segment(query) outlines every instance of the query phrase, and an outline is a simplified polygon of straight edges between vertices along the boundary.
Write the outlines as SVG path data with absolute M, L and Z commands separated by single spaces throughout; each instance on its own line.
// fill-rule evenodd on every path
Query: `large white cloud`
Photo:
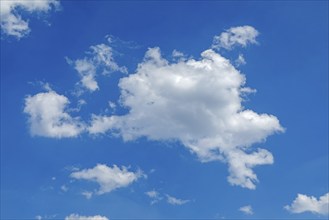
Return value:
M 293 213 L 297 213 L 310 212 L 317 214 L 326 215 L 328 215 L 329 211 L 329 193 L 326 193 L 326 194 L 322 196 L 318 199 L 313 196 L 309 196 L 301 194 L 298 194 L 296 199 L 293 201 L 291 205 L 288 205 L 284 207 L 287 210 Z
M 14 36 L 18 38 L 21 38 L 27 35 L 30 31 L 28 21 L 23 19 L 19 13 L 17 9 L 21 9 L 27 12 L 31 13 L 35 12 L 40 14 L 40 12 L 45 13 L 49 12 L 52 8 L 58 8 L 59 4 L 59 0 L 5 0 L 0 2 L 0 12 L 1 28 L 3 32 L 8 35 Z
M 70 214 L 70 215 L 65 217 L 65 220 L 108 220 L 110 219 L 104 216 L 97 215 L 93 216 L 84 216 L 77 214 Z
M 70 102 L 66 96 L 57 94 L 55 91 L 50 90 L 50 91 L 39 93 L 35 95 L 31 96 L 27 96 L 25 99 L 25 106 L 24 111 L 29 117 L 28 122 L 29 120 L 30 130 L 31 134 L 40 136 L 49 137 L 59 138 L 68 137 L 75 137 L 81 133 L 84 129 L 84 125 L 80 122 L 79 118 L 75 118 L 70 115 L 67 111 L 67 107 Z
M 128 168 L 123 166 L 120 168 L 115 165 L 114 164 L 112 168 L 104 164 L 98 164 L 93 168 L 85 169 L 71 173 L 70 177 L 72 178 L 89 181 L 96 182 L 100 187 L 96 192 L 97 195 L 102 195 L 100 194 L 108 193 L 116 189 L 129 186 L 131 184 L 136 181 L 140 178 L 145 176 L 141 170 L 134 172 L 128 170 Z
M 127 73 L 127 68 L 123 66 L 119 66 L 116 62 L 113 57 L 113 49 L 109 46 L 105 44 L 98 44 L 100 45 L 91 46 L 87 56 L 82 59 L 78 59 L 74 61 L 67 60 L 74 65 L 74 67 L 79 74 L 81 78 L 80 84 L 85 88 L 91 92 L 98 90 L 99 88 L 96 78 L 97 72 L 101 72 L 103 74 L 107 74 L 113 72 L 118 72 Z
M 245 47 L 249 44 L 255 44 L 257 43 L 256 38 L 259 34 L 259 33 L 255 28 L 251 26 L 246 25 L 244 26 L 232 27 L 227 30 L 227 31 L 223 32 L 219 35 L 214 37 L 212 48 L 217 49 L 223 48 L 229 50 L 230 50 L 235 46 L 239 45 L 240 46 Z
M 171 63 L 162 57 L 159 48 L 152 48 L 147 51 L 143 62 L 139 64 L 135 73 L 121 79 L 119 85 L 121 92 L 121 104 L 129 110 L 128 114 L 120 116 L 93 115 L 92 121 L 88 131 L 93 134 L 105 133 L 109 131 L 121 135 L 125 141 L 134 140 L 140 137 L 146 137 L 151 140 L 177 140 L 192 151 L 203 161 L 220 160 L 228 164 L 230 173 L 228 180 L 231 184 L 253 189 L 258 179 L 252 168 L 258 165 L 274 163 L 272 153 L 264 149 L 253 150 L 252 144 L 262 142 L 270 135 L 284 130 L 275 116 L 266 114 L 258 114 L 242 107 L 242 94 L 252 90 L 244 86 L 246 77 L 238 71 L 227 59 L 210 49 L 203 52 L 200 60 L 189 59 Z

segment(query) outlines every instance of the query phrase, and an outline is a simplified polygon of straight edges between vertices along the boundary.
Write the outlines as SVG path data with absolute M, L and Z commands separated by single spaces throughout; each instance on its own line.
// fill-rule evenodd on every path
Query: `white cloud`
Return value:
M 315 214 L 328 215 L 329 211 L 329 193 L 326 193 L 326 194 L 322 196 L 318 199 L 313 196 L 309 196 L 301 194 L 298 194 L 296 199 L 295 199 L 291 205 L 288 205 L 284 207 L 287 210 L 293 213 L 311 212 Z
M 97 196 L 102 194 L 107 193 L 119 188 L 126 187 L 136 181 L 141 177 L 146 177 L 141 170 L 135 171 L 137 172 L 128 171 L 128 168 L 123 166 L 120 168 L 115 165 L 112 167 L 102 164 L 97 164 L 94 168 L 77 171 L 71 173 L 70 177 L 72 178 L 90 181 L 98 183 L 100 187 L 96 192 Z
M 80 193 L 88 199 L 90 199 L 92 197 L 93 193 L 88 191 L 83 191 L 85 192 Z
M 151 204 L 152 205 L 158 202 L 163 199 L 160 195 L 160 193 L 154 190 L 150 190 L 152 191 L 145 192 L 145 193 L 148 197 L 152 199 Z
M 47 13 L 53 8 L 57 9 L 60 4 L 58 0 L 5 0 L 0 2 L 0 12 L 1 28 L 3 33 L 19 38 L 21 38 L 29 34 L 30 30 L 29 25 L 27 20 L 24 20 L 18 12 L 18 9 L 23 10 L 29 13 Z
M 219 36 L 215 36 L 213 42 L 212 48 L 217 49 L 223 48 L 229 50 L 230 50 L 235 46 L 239 45 L 240 46 L 245 47 L 249 44 L 255 44 L 257 43 L 256 38 L 259 34 L 259 33 L 254 27 L 246 25 L 246 26 L 231 27 L 231 28 L 226 31 L 221 33 Z
M 42 216 L 38 215 L 34 218 L 37 220 L 42 220 Z
M 66 185 L 62 185 L 61 188 L 61 189 L 63 192 L 67 192 L 68 191 L 68 187 Z
M 101 72 L 103 74 L 107 74 L 113 72 L 118 72 L 127 73 L 127 68 L 123 66 L 119 66 L 115 61 L 113 57 L 113 50 L 110 46 L 103 44 L 98 44 L 100 45 L 91 46 L 89 52 L 86 52 L 89 56 L 82 59 L 78 59 L 74 61 L 67 59 L 68 63 L 74 65 L 74 67 L 79 74 L 81 78 L 80 84 L 91 92 L 93 92 L 100 89 L 99 88 L 96 78 L 97 72 Z
M 84 129 L 83 125 L 78 118 L 74 118 L 66 112 L 66 107 L 68 106 L 69 102 L 68 98 L 62 95 L 57 94 L 55 91 L 49 91 L 47 92 L 39 93 L 33 96 L 27 96 L 25 99 L 25 106 L 24 111 L 29 117 L 28 122 L 29 120 L 30 130 L 31 134 L 40 136 L 49 137 L 61 138 L 66 137 L 75 137 L 81 133 Z
M 252 169 L 254 166 L 273 163 L 273 156 L 269 151 L 262 149 L 253 150 L 251 146 L 255 143 L 264 142 L 268 136 L 284 130 L 275 116 L 267 114 L 258 114 L 242 107 L 243 95 L 253 90 L 244 86 L 246 80 L 244 75 L 234 68 L 230 61 L 211 50 L 207 50 L 202 53 L 200 60 L 189 59 L 171 63 L 162 57 L 159 48 L 152 48 L 147 51 L 143 62 L 139 64 L 135 73 L 121 79 L 119 85 L 121 92 L 121 104 L 129 110 L 128 114 L 120 116 L 93 115 L 91 124 L 88 130 L 91 134 L 103 134 L 109 131 L 122 136 L 125 141 L 134 140 L 141 137 L 145 137 L 151 140 L 176 140 L 180 142 L 194 153 L 203 161 L 220 160 L 228 164 L 230 174 L 227 180 L 233 185 L 237 185 L 251 189 L 255 189 L 255 184 L 258 180 Z
M 185 200 L 179 199 L 169 195 L 166 195 L 167 199 L 167 202 L 172 205 L 183 205 L 191 201 L 189 200 Z
M 247 64 L 246 63 L 245 59 L 243 55 L 244 54 L 239 54 L 238 58 L 235 60 L 235 64 L 238 66 Z
M 253 214 L 253 210 L 251 206 L 249 205 L 241 207 L 240 206 L 239 211 L 240 211 L 244 213 L 244 214 L 251 215 Z
M 92 216 L 84 216 L 76 214 L 72 214 L 70 215 L 65 217 L 65 220 L 110 220 L 107 217 L 98 215 Z

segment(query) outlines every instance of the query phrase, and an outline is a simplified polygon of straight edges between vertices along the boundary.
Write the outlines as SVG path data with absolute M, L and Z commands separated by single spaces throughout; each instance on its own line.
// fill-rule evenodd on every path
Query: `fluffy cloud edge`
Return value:
M 110 166 L 105 165 L 107 164 L 98 164 L 92 168 L 75 171 L 70 174 L 70 177 L 78 180 L 82 180 L 94 182 L 99 185 L 99 189 L 94 192 L 89 192 L 85 191 L 83 194 L 86 198 L 90 199 L 92 195 L 100 195 L 111 192 L 117 189 L 127 187 L 142 177 L 146 178 L 147 176 L 140 169 L 135 172 L 129 171 L 127 167 L 123 166 L 121 168 L 116 165 Z
M 254 27 L 247 25 L 242 26 L 232 27 L 227 30 L 219 35 L 214 37 L 212 47 L 214 49 L 218 49 L 223 48 L 227 50 L 232 50 L 234 47 L 239 46 L 245 47 L 250 44 L 256 44 L 258 43 L 256 39 L 256 38 L 259 34 L 259 33 Z
M 241 95 L 256 91 L 244 86 L 246 78 L 226 59 L 211 49 L 202 52 L 200 60 L 189 59 L 171 63 L 161 56 L 160 48 L 150 48 L 146 53 L 144 61 L 139 64 L 135 73 L 121 79 L 119 85 L 121 92 L 120 103 L 130 111 L 125 115 L 119 116 L 93 115 L 90 125 L 87 129 L 90 134 L 103 134 L 109 131 L 120 136 L 126 141 L 134 140 L 140 137 L 146 137 L 151 140 L 177 140 L 198 156 L 201 161 L 221 160 L 229 164 L 230 175 L 227 180 L 233 185 L 237 185 L 251 189 L 255 189 L 255 183 L 259 181 L 252 169 L 255 166 L 273 163 L 273 155 L 265 149 L 259 149 L 250 153 L 246 153 L 246 149 L 251 147 L 255 143 L 265 142 L 267 136 L 284 131 L 279 121 L 275 116 L 266 114 L 259 114 L 247 109 L 243 109 Z
M 25 99 L 24 113 L 28 114 L 28 122 L 30 126 L 30 132 L 32 136 L 39 136 L 55 138 L 73 137 L 77 137 L 80 133 L 84 131 L 85 126 L 78 117 L 72 117 L 67 110 L 67 108 L 70 103 L 69 99 L 65 96 L 59 94 L 52 90 L 38 93 L 32 96 L 28 95 Z
M 23 10 L 29 13 L 48 13 L 52 9 L 59 10 L 60 4 L 59 0 L 31 0 L 27 1 L 15 0 L 9 0 L 7 1 L 0 1 L 0 8 L 1 32 L 9 36 L 13 36 L 19 39 L 24 37 L 28 35 L 31 30 L 29 26 L 29 21 L 23 19 L 16 9 L 18 8 Z
M 327 193 L 322 196 L 320 196 L 317 200 L 317 198 L 313 196 L 309 196 L 302 194 L 297 194 L 297 198 L 293 201 L 291 205 L 287 205 L 283 208 L 292 213 L 297 213 L 310 212 L 316 214 L 324 215 L 328 215 L 329 213 L 329 193 Z

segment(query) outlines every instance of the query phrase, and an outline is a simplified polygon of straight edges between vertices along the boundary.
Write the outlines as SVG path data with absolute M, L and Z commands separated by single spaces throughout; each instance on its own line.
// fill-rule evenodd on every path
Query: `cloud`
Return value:
M 198 156 L 202 162 L 217 160 L 227 163 L 229 167 L 229 173 L 228 181 L 233 185 L 238 185 L 253 190 L 258 179 L 252 168 L 258 165 L 273 164 L 273 155 L 265 149 L 253 149 L 252 144 L 264 142 L 268 136 L 284 130 L 275 116 L 267 114 L 259 114 L 242 106 L 243 98 L 249 92 L 254 90 L 244 86 L 246 79 L 230 62 L 219 54 L 210 49 L 203 52 L 200 60 L 189 59 L 171 63 L 162 57 L 159 48 L 150 48 L 147 52 L 143 61 L 139 64 L 135 73 L 121 79 L 119 85 L 121 92 L 120 104 L 130 111 L 126 114 L 121 116 L 113 115 L 93 115 L 88 131 L 92 134 L 102 134 L 109 132 L 119 135 L 127 142 L 144 136 L 150 140 L 167 141 L 178 141 Z
M 92 197 L 93 193 L 88 191 L 85 191 L 81 193 L 82 195 L 86 197 L 86 199 L 90 199 Z
M 160 195 L 160 193 L 154 190 L 150 190 L 152 191 L 145 192 L 145 193 L 148 197 L 152 199 L 151 204 L 152 205 L 159 202 L 159 201 L 163 199 Z
M 184 200 L 176 198 L 167 194 L 166 196 L 167 198 L 167 202 L 172 205 L 183 205 L 191 201 L 189 200 Z
M 69 188 L 65 185 L 63 185 L 62 184 L 61 189 L 63 192 L 67 192 Z
M 298 194 L 296 199 L 295 199 L 291 205 L 288 205 L 284 207 L 287 210 L 293 213 L 311 212 L 315 214 L 328 215 L 329 211 L 329 193 L 326 193 L 326 194 L 322 196 L 318 199 L 313 196 L 309 196 L 301 194 Z
M 107 217 L 98 215 L 92 216 L 83 216 L 76 214 L 70 214 L 70 215 L 65 217 L 65 220 L 110 220 Z
M 238 58 L 235 60 L 236 67 L 237 66 L 245 65 L 246 63 L 245 59 L 243 55 L 244 54 L 239 54 Z
M 239 211 L 240 211 L 244 213 L 244 214 L 251 215 L 253 214 L 253 210 L 251 206 L 249 205 L 241 207 L 240 206 Z
M 68 104 L 70 103 L 67 97 L 58 94 L 54 91 L 45 92 L 39 93 L 33 96 L 26 96 L 25 101 L 24 113 L 28 114 L 28 120 L 30 127 L 30 131 L 31 135 L 35 135 L 40 136 L 57 138 L 70 137 L 75 137 L 79 135 L 84 129 L 84 125 L 80 122 L 79 118 L 74 118 L 68 114 L 67 109 Z
M 107 74 L 113 72 L 118 72 L 127 73 L 127 68 L 123 66 L 119 66 L 116 62 L 113 57 L 113 48 L 105 44 L 98 44 L 90 47 L 90 51 L 87 52 L 88 56 L 87 56 L 82 59 L 78 59 L 74 61 L 67 59 L 68 63 L 73 65 L 75 69 L 79 74 L 81 78 L 80 85 L 91 92 L 93 92 L 100 89 L 97 82 L 96 77 L 97 73 L 100 72 L 103 74 Z
M 3 33 L 8 35 L 13 36 L 19 39 L 29 34 L 30 30 L 28 21 L 23 19 L 19 13 L 19 9 L 29 13 L 48 13 L 52 9 L 57 9 L 60 4 L 58 0 L 5 0 L 0 2 L 0 12 L 1 28 Z
M 96 192 L 97 196 L 105 193 L 108 193 L 116 189 L 126 187 L 128 186 L 142 177 L 146 177 L 141 170 L 135 172 L 129 171 L 127 167 L 123 166 L 120 168 L 115 165 L 114 164 L 112 168 L 104 164 L 97 164 L 94 168 L 82 170 L 71 173 L 70 177 L 77 179 L 90 181 L 95 182 L 100 186 Z M 84 195 L 91 198 L 90 194 L 90 196 Z
M 246 25 L 247 26 L 230 27 L 227 31 L 223 32 L 219 35 L 214 37 L 212 47 L 214 49 L 218 49 L 223 48 L 229 50 L 236 46 L 240 46 L 245 47 L 249 44 L 255 44 L 257 43 L 256 38 L 259 34 L 259 33 L 254 27 Z

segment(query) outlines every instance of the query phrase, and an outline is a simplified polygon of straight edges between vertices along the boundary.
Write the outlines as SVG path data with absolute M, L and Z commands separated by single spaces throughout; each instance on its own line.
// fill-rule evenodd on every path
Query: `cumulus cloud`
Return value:
M 253 214 L 253 210 L 251 206 L 249 205 L 241 207 L 240 206 L 239 211 L 240 211 L 244 213 L 244 214 L 251 215 Z
M 176 198 L 167 194 L 166 196 L 167 198 L 167 202 L 172 205 L 183 205 L 191 201 L 189 200 L 185 200 Z
M 99 89 L 98 82 L 97 84 L 96 77 L 97 73 L 100 72 L 103 74 L 107 74 L 113 72 L 118 72 L 127 73 L 127 68 L 123 66 L 119 66 L 116 62 L 113 57 L 113 48 L 105 44 L 98 44 L 100 45 L 91 46 L 89 51 L 87 52 L 88 56 L 87 56 L 82 59 L 78 59 L 74 61 L 67 59 L 68 63 L 73 65 L 75 69 L 79 74 L 81 78 L 80 85 L 91 92 L 93 92 Z
M 39 93 L 35 95 L 31 96 L 30 95 L 25 98 L 25 103 L 24 112 L 29 116 L 28 120 L 30 127 L 30 131 L 31 135 L 35 135 L 39 136 L 59 138 L 68 137 L 75 137 L 81 133 L 84 129 L 84 125 L 80 122 L 79 118 L 75 118 L 70 115 L 67 111 L 67 107 L 70 102 L 66 96 L 57 94 L 55 91 L 50 90 L 50 91 Z
M 127 142 L 141 137 L 145 137 L 151 140 L 177 140 L 198 156 L 202 162 L 217 160 L 227 163 L 229 167 L 229 175 L 228 180 L 231 184 L 253 189 L 258 179 L 252 168 L 258 165 L 273 164 L 273 155 L 265 149 L 254 149 L 250 146 L 256 143 L 264 142 L 268 136 L 284 130 L 275 116 L 267 114 L 259 114 L 242 106 L 243 98 L 247 93 L 254 90 L 244 86 L 246 79 L 230 62 L 219 54 L 210 49 L 203 52 L 200 60 L 189 59 L 171 63 L 162 57 L 159 48 L 150 48 L 147 52 L 143 61 L 139 64 L 135 73 L 121 79 L 119 85 L 121 92 L 120 104 L 130 111 L 126 114 L 121 116 L 113 115 L 93 115 L 88 131 L 92 134 L 102 134 L 110 131 L 121 136 Z
M 223 48 L 229 50 L 236 46 L 240 46 L 245 47 L 249 44 L 255 44 L 257 43 L 256 38 L 259 34 L 259 33 L 254 27 L 246 25 L 247 26 L 244 26 L 232 27 L 227 30 L 219 35 L 214 37 L 212 47 L 214 49 L 218 49 Z
M 70 214 L 70 215 L 65 217 L 65 220 L 108 220 L 110 219 L 104 216 L 97 215 L 93 216 L 84 216 L 76 214 Z
M 25 19 L 23 19 L 19 13 L 19 9 L 29 13 L 46 13 L 53 9 L 57 9 L 60 4 L 58 0 L 5 0 L 0 2 L 0 12 L 1 28 L 3 33 L 12 36 L 17 37 L 18 39 L 23 37 L 29 34 L 30 30 L 28 21 Z
M 293 201 L 291 205 L 288 205 L 284 207 L 287 210 L 293 213 L 311 212 L 315 214 L 328 215 L 329 211 L 329 193 L 326 193 L 326 194 L 322 196 L 318 199 L 313 196 L 309 196 L 302 194 L 298 194 L 296 199 Z
M 120 168 L 115 165 L 114 164 L 112 168 L 104 164 L 97 164 L 94 168 L 79 170 L 81 171 L 76 171 L 71 173 L 70 177 L 81 180 L 85 180 L 95 182 L 99 185 L 99 189 L 96 192 L 97 195 L 102 195 L 100 194 L 108 193 L 116 189 L 126 187 L 136 181 L 140 178 L 145 176 L 141 170 L 135 172 L 129 171 L 127 167 L 123 166 Z M 91 196 L 91 192 L 87 192 L 89 193 L 84 195 L 88 198 L 92 197 Z

